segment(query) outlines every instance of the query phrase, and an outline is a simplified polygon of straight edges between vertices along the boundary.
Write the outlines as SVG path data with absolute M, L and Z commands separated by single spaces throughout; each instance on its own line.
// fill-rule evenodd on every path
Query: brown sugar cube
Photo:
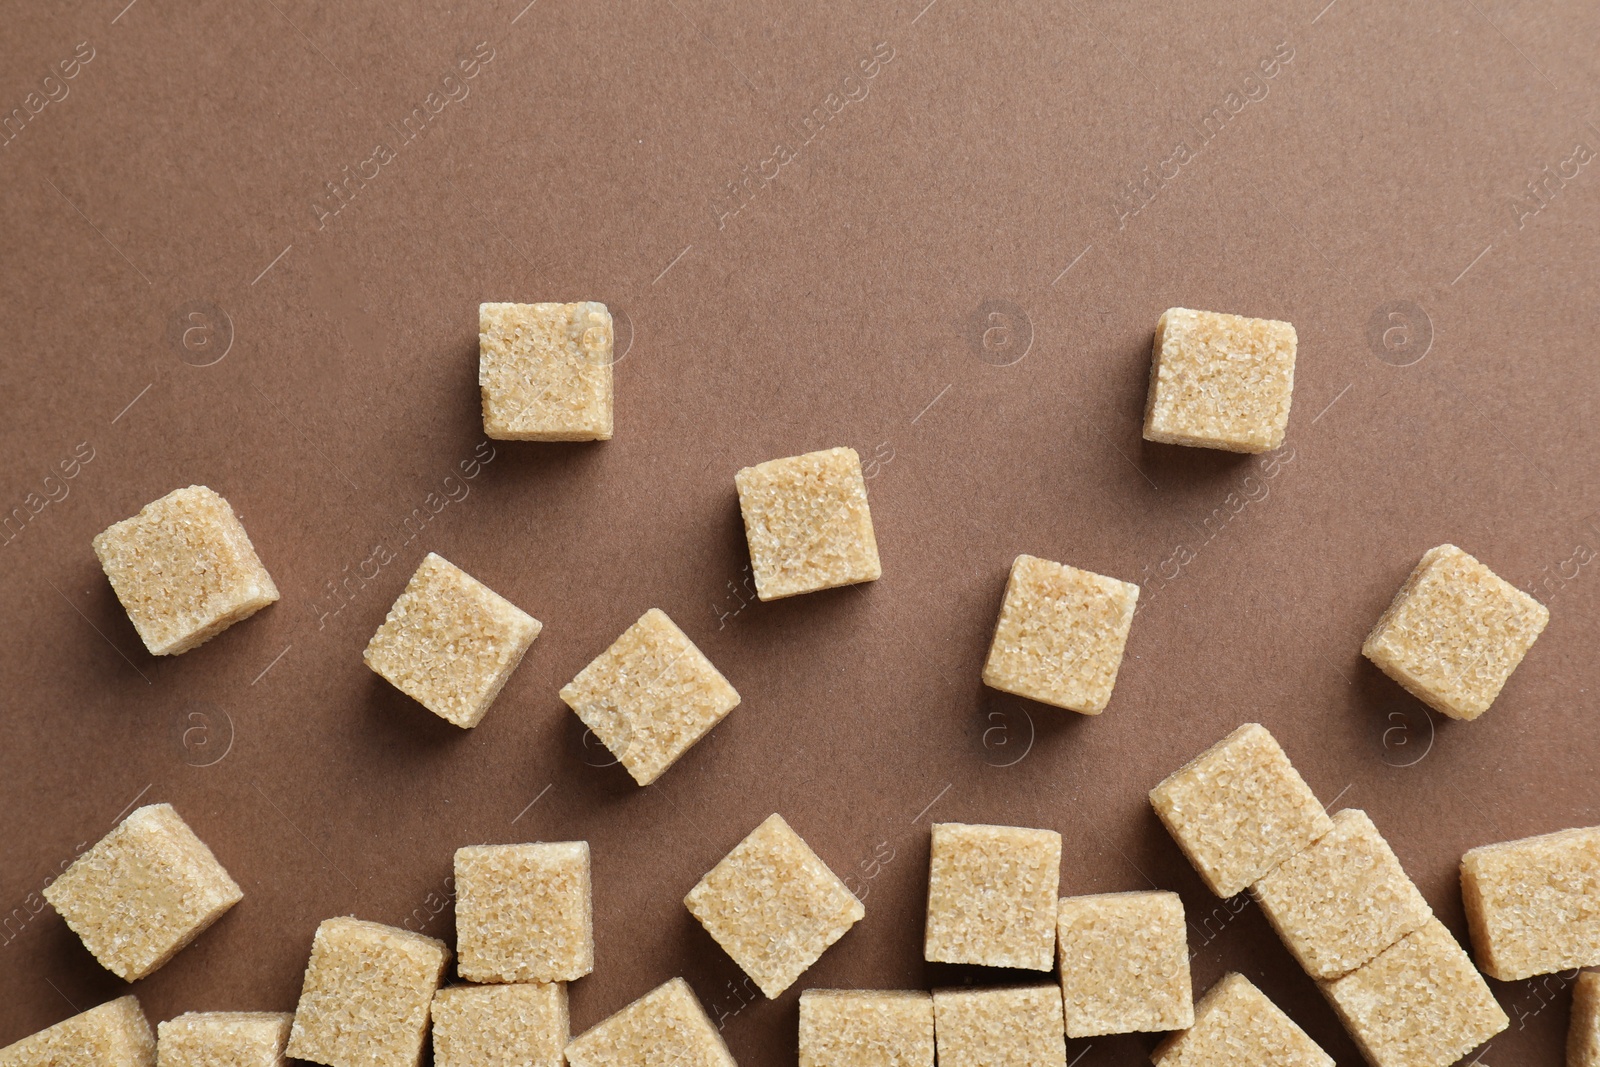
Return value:
M 739 703 L 739 694 L 665 613 L 653 607 L 560 691 L 560 697 L 642 786 L 653 782 Z
M 1155 1067 L 1334 1067 L 1335 1061 L 1283 1012 L 1242 975 L 1233 972 L 1215 984 L 1195 1007 L 1195 1022 L 1191 1028 L 1166 1038 L 1150 1055 Z
M 682 978 L 673 978 L 596 1025 L 568 1044 L 565 1053 L 569 1067 L 738 1067 L 717 1029 L 713 1026 L 692 990 Z
M 929 961 L 1049 971 L 1055 954 L 1059 879 L 1062 845 L 1059 832 L 1006 826 L 937 823 L 932 826 L 928 904 L 925 932 L 925 958 Z
M 1468 956 L 1443 925 L 1435 917 L 1361 967 L 1340 979 L 1318 984 L 1372 1067 L 1446 1067 L 1508 1026 L 1509 1021 Z
M 1058 938 L 1066 1037 L 1077 1038 L 1126 1033 L 1185 1029 L 1195 1022 L 1184 911 L 1178 894 L 1154 890 L 1062 898 L 1059 903 Z
M 154 655 L 175 655 L 192 649 L 279 599 L 279 593 L 228 501 L 208 487 L 195 485 L 174 491 L 142 508 L 135 516 L 114 524 L 93 538 L 93 548 L 113 588 L 147 649 Z
M 206 1012 L 188 1013 L 158 1024 L 157 1067 L 284 1067 L 286 1046 L 293 1018 L 291 1013 L 259 1012 Z
M 1515 981 L 1538 975 L 1600 964 L 1600 826 L 1570 830 L 1472 849 L 1463 856 L 1460 869 L 1464 904 L 1475 955 L 1485 974 L 1503 981 Z
M 542 628 L 541 623 L 441 556 L 429 552 L 364 650 L 364 663 L 392 685 L 440 717 L 461 728 L 472 728 L 479 723 Z
M 1600 1067 L 1600 973 L 1586 972 L 1579 975 L 1575 984 L 1567 1044 L 1567 1067 Z
M 463 979 L 475 982 L 552 982 L 572 980 L 592 972 L 594 955 L 590 850 L 587 841 L 463 847 L 454 856 L 458 972 Z
M 322 921 L 316 932 L 287 1048 L 287 1056 L 335 1067 L 415 1067 L 420 1062 L 432 999 L 451 954 L 443 941 L 377 923 L 342 917 Z
M 739 470 L 735 478 L 758 597 L 763 601 L 879 579 L 882 573 L 859 456 L 852 448 L 838 447 L 771 461 Z
M 458 986 L 441 989 L 434 995 L 431 1008 L 434 1067 L 563 1067 L 563 1049 L 570 1037 L 565 983 L 556 982 L 481 986 Z
M 833 990 L 809 989 L 801 994 L 799 1005 L 799 1067 L 935 1067 L 935 1033 L 932 995 L 922 991 Z
M 1057 984 L 983 989 L 936 989 L 933 993 L 938 1067 L 1065 1067 L 1065 1057 L 1061 989 Z
M 773 813 L 703 877 L 685 898 L 685 906 L 770 1000 L 778 997 L 835 942 L 866 914 L 863 905 L 782 818 Z
M 1386 674 L 1433 709 L 1455 719 L 1473 720 L 1488 709 L 1549 620 L 1548 609 L 1456 546 L 1447 544 L 1428 550 L 1363 643 L 1362 653 Z
M 156 1040 L 135 996 L 129 995 L 107 1002 L 0 1049 L 0 1067 L 156 1067 Z
M 479 376 L 485 433 L 489 438 L 505 440 L 556 441 L 609 440 L 613 431 L 613 322 L 606 305 L 596 302 L 571 303 L 480 303 Z
M 42 893 L 105 969 L 130 982 L 153 973 L 239 901 L 244 894 L 211 852 L 169 804 L 139 807 L 76 861 Z
M 1282 445 L 1290 412 L 1297 341 L 1295 327 L 1285 322 L 1171 307 L 1162 314 L 1156 326 L 1144 434 L 1149 441 L 1250 453 L 1268 452 Z
M 1014 560 L 983 674 L 983 682 L 992 688 L 1084 714 L 1098 714 L 1106 708 L 1116 681 L 1139 593 L 1137 585 L 1023 554 Z
M 1207 886 L 1220 897 L 1230 897 L 1259 880 L 1280 863 L 1332 829 L 1331 820 L 1272 735 L 1260 724 L 1246 723 L 1161 782 L 1149 793 L 1153 808 Z
M 1433 915 L 1430 908 L 1368 816 L 1360 810 L 1346 808 L 1333 817 L 1333 828 L 1305 849 L 1284 861 L 1252 886 L 1252 894 L 1279 935 L 1309 976 L 1330 980 L 1355 969 L 1422 925 Z

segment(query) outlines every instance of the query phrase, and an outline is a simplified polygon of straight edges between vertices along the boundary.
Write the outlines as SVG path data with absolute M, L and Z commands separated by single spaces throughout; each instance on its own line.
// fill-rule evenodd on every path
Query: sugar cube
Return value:
M 1060 833 L 1048 830 L 988 825 L 937 823 L 932 826 L 928 904 L 925 932 L 925 958 L 929 961 L 1049 971 L 1055 956 L 1059 880 L 1062 846 Z
M 1600 1067 L 1600 973 L 1584 972 L 1577 977 L 1571 1011 L 1567 1045 L 1567 1067 Z
M 1144 434 L 1149 441 L 1250 453 L 1268 452 L 1282 445 L 1290 412 L 1297 342 L 1295 327 L 1285 322 L 1171 307 L 1162 314 L 1156 326 Z
M 1471 849 L 1463 857 L 1460 868 L 1462 890 L 1472 943 L 1478 964 L 1486 974 L 1503 981 L 1516 981 L 1536 975 L 1600 964 L 1600 830 L 1599 826 L 1574 829 Z
M 735 478 L 758 598 L 764 601 L 879 579 L 882 573 L 859 456 L 853 448 L 839 447 L 770 461 L 739 470 Z
M 285 1067 L 285 1049 L 293 1019 L 292 1013 L 262 1012 L 191 1012 L 158 1024 L 157 1067 Z
M 564 1052 L 571 1067 L 738 1067 L 689 985 L 681 978 L 673 978 L 596 1025 L 568 1044 Z
M 920 991 L 836 990 L 808 989 L 801 994 L 799 1005 L 799 1067 L 935 1067 L 935 1035 L 933 1002 L 930 993 Z
M 473 982 L 553 982 L 574 980 L 593 971 L 594 955 L 590 850 L 587 841 L 462 847 L 455 852 L 454 862 L 457 965 L 459 976 Z
M 156 1040 L 135 996 L 129 995 L 104 1003 L 0 1049 L 0 1067 L 156 1067 Z
M 606 305 L 593 301 L 574 303 L 480 303 L 479 376 L 485 432 L 489 438 L 507 440 L 558 441 L 608 440 L 613 433 L 613 322 Z
M 1180 1030 L 1194 1024 L 1194 1014 L 1184 911 L 1178 894 L 1152 890 L 1061 898 L 1058 913 L 1059 968 L 1064 1002 L 1066 1036 L 1076 1038 L 1136 1032 Z
M 457 986 L 440 989 L 434 996 L 431 1009 L 434 1067 L 563 1067 L 563 1049 L 570 1037 L 565 983 L 556 982 L 476 986 Z
M 1215 984 L 1195 1007 L 1195 1022 L 1191 1028 L 1166 1038 L 1150 1056 L 1157 1067 L 1334 1067 L 1335 1061 L 1294 1022 L 1241 974 L 1231 973 Z
M 1057 984 L 979 989 L 935 989 L 933 995 L 938 1067 L 1066 1067 L 1061 992 Z

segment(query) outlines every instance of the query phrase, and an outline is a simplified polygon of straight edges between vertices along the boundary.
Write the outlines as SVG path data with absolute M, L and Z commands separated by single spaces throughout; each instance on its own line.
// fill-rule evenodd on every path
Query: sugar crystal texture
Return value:
M 135 996 L 129 995 L 99 1005 L 0 1049 L 0 1067 L 156 1067 L 156 1040 Z
M 564 982 L 473 986 L 456 986 L 440 989 L 434 996 L 431 1009 L 434 1067 L 563 1067 L 563 1050 L 569 1038 L 567 998 Z
M 1464 854 L 1460 867 L 1463 898 L 1476 960 L 1486 974 L 1503 981 L 1515 981 L 1537 975 L 1600 964 L 1600 827 L 1587 827 L 1475 848 Z
M 1006 826 L 937 823 L 932 826 L 928 904 L 925 931 L 925 958 L 929 961 L 1048 971 L 1054 963 L 1062 843 L 1059 832 Z
M 597 302 L 571 303 L 480 303 L 479 376 L 485 432 L 492 439 L 543 441 L 607 440 L 613 433 L 613 321 L 605 305 Z
M 1185 920 L 1181 900 L 1175 892 L 1141 891 L 1061 898 L 1058 913 L 1059 967 L 1063 993 L 1066 1036 L 1073 1038 L 1137 1032 L 1180 1030 L 1193 1024 L 1194 1015 Z
M 933 1000 L 928 992 L 919 991 L 838 990 L 809 989 L 801 994 L 799 1005 L 799 1067 L 935 1067 L 935 1034 Z
M 1151 441 L 1248 453 L 1267 452 L 1280 446 L 1286 431 L 1292 397 L 1297 341 L 1295 328 L 1286 322 L 1170 307 L 1157 321 L 1143 437 Z
M 938 1067 L 1066 1067 L 1061 992 L 1059 985 L 1051 984 L 983 989 L 936 989 L 933 994 Z
M 690 987 L 682 978 L 673 978 L 596 1025 L 567 1045 L 565 1053 L 569 1067 L 737 1067 L 736 1063 Z
M 594 957 L 590 850 L 587 841 L 462 847 L 454 855 L 458 974 L 472 982 L 552 982 L 572 980 L 592 972 Z
M 1574 989 L 1567 1044 L 1567 1067 L 1600 1067 L 1600 973 L 1586 972 L 1578 976 Z
M 735 478 L 758 597 L 764 601 L 840 586 L 877 580 L 882 574 L 859 455 L 851 448 L 839 447 L 770 461 L 740 470 Z
M 1156 1067 L 1334 1067 L 1335 1061 L 1291 1019 L 1243 976 L 1232 972 L 1214 985 L 1195 1007 L 1195 1025 L 1164 1040 L 1150 1056 Z
M 284 1067 L 286 1046 L 293 1019 L 292 1013 L 268 1012 L 191 1012 L 158 1024 L 157 1067 Z

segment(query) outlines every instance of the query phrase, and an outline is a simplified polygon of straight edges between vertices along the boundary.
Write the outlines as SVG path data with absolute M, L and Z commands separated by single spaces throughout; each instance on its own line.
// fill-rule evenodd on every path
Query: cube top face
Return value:
M 1296 330 L 1290 323 L 1172 307 L 1161 315 L 1155 331 L 1150 388 L 1147 401 L 1144 438 L 1151 441 L 1251 453 L 1269 452 L 1281 445 L 1286 430 L 1292 396 L 1297 340 Z
M 932 826 L 928 907 L 925 932 L 925 958 L 929 961 L 1049 971 L 1054 964 L 1060 867 L 1062 851 L 1061 836 L 1053 831 L 1015 827 L 946 823 Z
M 779 996 L 865 913 L 863 905 L 781 817 L 775 814 L 765 820 L 698 882 L 685 898 L 685 906 L 771 1000 Z
M 1280 863 L 1332 829 L 1332 821 L 1271 734 L 1261 725 L 1248 722 L 1158 784 L 1149 794 L 1153 808 L 1208 887 L 1219 896 L 1229 898 L 1259 880 Z
M 1503 981 L 1515 981 L 1538 975 L 1600 964 L 1600 827 L 1579 828 L 1469 850 L 1460 862 L 1463 898 L 1475 955 L 1484 973 Z
M 242 892 L 214 856 L 169 804 L 139 807 L 44 890 L 43 895 L 105 968 L 130 983 L 155 971 L 242 898 Z
M 587 842 L 550 843 L 468 847 L 457 850 L 454 861 L 458 970 L 462 978 L 475 982 L 552 982 L 573 980 L 593 971 L 592 894 L 590 852 Z
M 477 726 L 542 628 L 538 621 L 441 556 L 429 552 L 367 646 L 363 659 L 374 672 L 440 717 L 462 728 Z
M 1185 1029 L 1195 1022 L 1184 913 L 1178 894 L 1156 890 L 1064 898 L 1059 901 L 1058 942 L 1067 1037 L 1076 1038 L 1125 1033 Z
M 208 487 L 196 485 L 174 491 L 142 508 L 137 515 L 112 525 L 93 539 L 93 547 L 107 577 L 147 649 L 154 655 L 174 655 L 190 650 L 279 599 L 279 592 L 228 502 Z
M 574 441 L 611 439 L 613 428 L 613 322 L 606 305 L 595 302 L 571 303 L 485 303 L 480 305 L 479 379 L 486 436 L 500 440 Z
M 1334 1067 L 1335 1061 L 1280 1009 L 1243 976 L 1233 972 L 1214 985 L 1195 1007 L 1195 1025 L 1164 1040 L 1150 1056 L 1156 1067 L 1234 1067 L 1245 1064 L 1267 1067 Z
M 935 989 L 933 994 L 938 1067 L 1065 1067 L 1065 1046 L 1060 986 L 1054 984 L 986 989 Z
M 735 478 L 758 598 L 767 601 L 830 588 L 877 580 L 882 574 L 859 455 L 851 448 L 840 447 L 774 460 L 739 470 Z
M 1326 980 L 1352 971 L 1431 919 L 1432 911 L 1370 819 L 1360 810 L 1346 808 L 1333 817 L 1333 828 L 1312 844 L 1280 864 L 1252 887 L 1252 894 L 1288 948 L 1311 977 Z
M 1473 720 L 1488 709 L 1549 620 L 1548 609 L 1454 545 L 1446 544 L 1428 550 L 1366 639 L 1362 653 L 1399 684 L 1434 709 L 1452 718 Z
M 721 1037 L 685 980 L 675 977 L 585 1032 L 568 1044 L 564 1052 L 571 1067 L 738 1067 Z
M 135 996 L 129 995 L 105 1003 L 0 1049 L 0 1067 L 155 1067 L 157 1054 L 156 1040 Z
M 1508 1026 L 1509 1021 L 1464 950 L 1438 919 L 1430 919 L 1425 925 L 1400 940 L 1363 967 L 1335 981 L 1318 983 L 1372 1067 L 1446 1067 Z
M 281 1067 L 285 1062 L 284 1052 L 293 1018 L 292 1013 L 262 1012 L 207 1012 L 185 1014 L 158 1024 L 157 1067 Z
M 523 983 L 491 986 L 458 986 L 441 989 L 435 994 L 431 1007 L 434 1067 L 563 1067 L 562 1051 L 570 1035 L 566 991 L 564 983 Z
M 653 607 L 560 691 L 560 696 L 642 787 L 653 782 L 739 703 L 739 694 L 665 613 Z
M 1586 972 L 1579 975 L 1574 990 L 1567 1045 L 1567 1067 L 1600 1067 L 1600 973 Z
M 451 954 L 442 941 L 386 925 L 349 918 L 324 920 L 317 929 L 287 1048 L 288 1056 L 336 1067 L 416 1067 L 421 1057 L 431 1001 Z
M 808 990 L 801 994 L 799 1005 L 799 1067 L 935 1067 L 935 1031 L 932 995 L 922 991 Z
M 1019 555 L 1013 563 L 996 628 L 983 672 L 983 681 L 992 688 L 1085 714 L 1098 714 L 1106 708 L 1116 681 L 1139 593 L 1139 586 L 1027 555 Z

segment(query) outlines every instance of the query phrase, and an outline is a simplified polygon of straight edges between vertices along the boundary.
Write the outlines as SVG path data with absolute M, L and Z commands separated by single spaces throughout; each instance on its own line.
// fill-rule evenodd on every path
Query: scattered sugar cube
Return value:
M 1586 972 L 1578 976 L 1574 991 L 1567 1045 L 1567 1067 L 1600 1067 L 1600 973 Z M 4 1055 L 0 1054 L 0 1063 Z
M 154 655 L 175 655 L 194 648 L 279 599 L 279 593 L 232 508 L 224 498 L 206 486 L 194 485 L 172 492 L 142 508 L 135 516 L 114 524 L 93 538 L 93 548 L 112 586 L 147 649 Z
M 1049 971 L 1054 963 L 1062 843 L 1059 832 L 1006 826 L 936 823 L 932 828 L 928 905 L 925 933 L 925 958 L 929 961 Z
M 811 989 L 802 992 L 799 1003 L 799 1067 L 935 1067 L 935 1033 L 932 995 L 922 991 L 835 990 Z
M 1156 326 L 1144 435 L 1150 441 L 1251 453 L 1268 452 L 1282 445 L 1290 412 L 1297 341 L 1295 327 L 1285 322 L 1171 307 L 1162 314 Z
M 1484 973 L 1503 981 L 1515 981 L 1538 975 L 1600 964 L 1600 830 L 1600 826 L 1569 830 L 1471 849 L 1461 860 L 1461 884 L 1471 938 L 1477 960 Z
M 983 989 L 937 989 L 933 992 L 938 1067 L 1066 1067 L 1061 992 L 1056 984 Z
M 1209 889 L 1221 897 L 1230 897 L 1258 881 L 1281 862 L 1306 847 L 1333 827 L 1331 820 L 1272 735 L 1260 724 L 1246 723 L 1158 784 L 1149 794 L 1153 808 Z
M 1185 920 L 1181 900 L 1176 893 L 1155 890 L 1062 898 L 1059 903 L 1058 938 L 1066 1036 L 1076 1038 L 1136 1032 L 1179 1030 L 1193 1025 L 1194 1015 Z
M 714 1027 L 692 990 L 682 978 L 673 978 L 569 1042 L 564 1052 L 571 1067 L 737 1067 L 718 1030 Z
M 129 995 L 107 1002 L 0 1049 L 0 1067 L 156 1067 L 156 1041 L 136 997 Z
M 852 448 L 838 447 L 767 462 L 739 470 L 735 478 L 758 597 L 763 601 L 879 579 L 882 573 L 859 456 Z
M 505 440 L 558 441 L 609 440 L 613 431 L 613 323 L 606 305 L 593 301 L 574 303 L 480 303 L 479 374 L 485 432 L 489 438 Z
M 1472 720 L 1488 709 L 1549 620 L 1548 609 L 1454 545 L 1446 544 L 1427 551 L 1364 642 L 1362 653 L 1395 681 L 1432 708 L 1452 718 Z
M 1431 909 L 1403 869 L 1386 841 L 1363 811 L 1346 808 L 1333 817 L 1333 828 L 1305 849 L 1284 861 L 1252 886 L 1252 894 L 1288 948 L 1311 977 L 1326 980 L 1350 972 L 1425 923 L 1432 915 Z
M 1106 708 L 1116 681 L 1139 593 L 1137 585 L 1023 554 L 1014 559 L 1000 613 L 983 672 L 983 682 L 992 688 L 1085 714 L 1098 714 Z
M 434 1067 L 564 1067 L 563 1050 L 569 1036 L 567 997 L 564 982 L 474 986 L 458 986 L 441 989 L 434 995 L 431 1008 Z
M 684 899 L 686 907 L 770 1000 L 778 997 L 835 942 L 866 914 L 863 905 L 780 815 L 772 814 L 703 877 Z
M 560 697 L 642 786 L 653 782 L 739 703 L 739 694 L 665 613 L 653 607 L 560 691 Z
M 336 1067 L 415 1067 L 420 1062 L 432 999 L 451 954 L 443 941 L 377 923 L 342 917 L 322 921 L 316 932 L 287 1048 L 288 1056 Z
M 1372 1067 L 1446 1067 L 1509 1026 L 1509 1021 L 1468 956 L 1443 925 L 1435 917 L 1361 967 L 1339 979 L 1318 984 Z
M 259 1012 L 191 1012 L 158 1024 L 157 1067 L 286 1067 L 285 1050 L 293 1018 L 291 1013 Z
M 1164 1040 L 1150 1056 L 1157 1067 L 1335 1067 L 1335 1061 L 1296 1024 L 1241 974 L 1231 973 L 1214 985 L 1195 1007 L 1195 1025 Z
M 168 803 L 139 807 L 45 888 L 43 894 L 104 968 L 130 982 L 151 974 L 242 899 L 243 893 L 212 853 Z
M 565 982 L 592 972 L 594 955 L 590 853 L 588 842 L 568 842 L 462 847 L 454 856 L 458 972 L 463 979 L 475 982 Z

